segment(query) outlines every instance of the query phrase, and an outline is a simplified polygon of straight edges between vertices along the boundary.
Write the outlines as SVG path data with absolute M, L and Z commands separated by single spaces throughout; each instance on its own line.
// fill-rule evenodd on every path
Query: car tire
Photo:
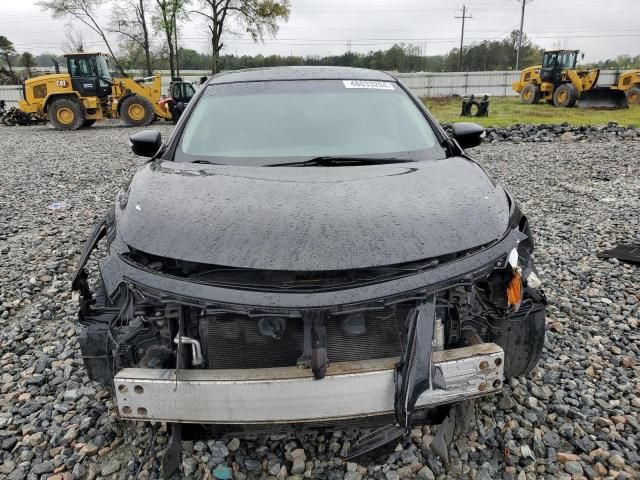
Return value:
M 96 121 L 95 119 L 91 119 L 89 120 L 85 120 L 83 123 L 82 128 L 87 128 L 92 126 Z
M 155 116 L 155 112 L 153 106 L 149 100 L 139 95 L 131 95 L 122 102 L 120 106 L 120 112 L 123 119 L 128 126 L 145 126 L 150 124 L 153 120 Z
M 557 107 L 564 107 L 568 108 L 573 107 L 576 103 L 578 99 L 578 92 L 576 88 L 573 84 L 569 83 L 564 83 L 557 87 L 553 95 L 554 105 Z
M 520 100 L 521 98 L 522 103 L 531 105 L 538 103 L 541 97 L 541 92 L 539 86 L 533 83 L 527 83 L 524 87 L 520 95 Z
M 545 337 L 545 307 L 527 313 L 522 311 L 517 314 L 493 324 L 500 332 L 494 341 L 503 348 L 505 361 L 504 372 L 506 378 L 518 377 L 527 374 L 537 365 L 543 349 Z
M 635 86 L 631 88 L 630 88 L 627 93 L 627 100 L 629 105 L 640 105 L 640 86 Z
M 66 97 L 54 100 L 48 109 L 48 114 L 50 123 L 60 130 L 77 130 L 83 126 L 85 119 L 85 110 L 81 103 L 75 99 Z

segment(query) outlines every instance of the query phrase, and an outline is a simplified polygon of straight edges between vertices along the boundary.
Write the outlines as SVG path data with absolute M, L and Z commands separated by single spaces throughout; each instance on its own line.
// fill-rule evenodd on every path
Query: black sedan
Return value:
M 441 421 L 449 405 L 499 391 L 505 378 L 527 374 L 537 363 L 543 345 L 546 302 L 533 263 L 533 242 L 527 219 L 513 200 L 463 149 L 481 144 L 484 132 L 477 124 L 455 123 L 449 136 L 413 94 L 390 74 L 360 69 L 299 67 L 240 71 L 216 75 L 199 89 L 166 143 L 155 130 L 131 136 L 133 152 L 149 157 L 87 243 L 73 286 L 80 303 L 81 348 L 90 377 L 114 389 L 121 416 L 131 419 L 231 428 L 287 428 L 334 425 L 347 420 L 388 425 L 364 449 L 406 433 L 412 424 Z M 85 266 L 93 249 L 105 237 L 106 253 L 99 259 L 99 277 L 90 277 Z

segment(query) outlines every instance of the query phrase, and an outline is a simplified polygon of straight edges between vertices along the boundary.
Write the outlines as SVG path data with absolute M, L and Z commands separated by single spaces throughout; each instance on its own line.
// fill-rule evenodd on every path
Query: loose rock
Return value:
M 615 260 L 598 259 L 595 253 L 635 239 L 640 228 L 638 186 L 640 149 L 639 130 L 613 124 L 590 127 L 555 125 L 487 128 L 487 142 L 470 152 L 489 173 L 513 194 L 526 214 L 536 239 L 536 266 L 548 299 L 547 332 L 541 362 L 526 378 L 510 379 L 502 394 L 477 400 L 478 419 L 454 447 L 447 466 L 430 449 L 437 427 L 416 428 L 391 451 L 360 465 L 341 459 L 357 439 L 356 433 L 343 431 L 297 440 L 275 435 L 266 439 L 214 438 L 184 444 L 180 475 L 228 480 L 325 478 L 329 480 L 471 478 L 516 479 L 601 477 L 640 478 L 640 433 L 637 373 L 640 362 L 638 267 Z M 79 355 L 76 309 L 68 288 L 85 240 L 96 221 L 114 201 L 117 191 L 146 160 L 130 154 L 127 136 L 139 129 L 122 130 L 107 122 L 75 132 L 58 132 L 46 126 L 0 128 L 2 138 L 0 216 L 0 351 L 0 414 L 0 474 L 10 479 L 127 477 L 144 457 L 151 438 L 156 438 L 139 479 L 160 479 L 159 458 L 168 441 L 167 432 L 140 423 L 130 432 L 115 422 L 113 399 L 107 390 L 89 381 Z M 159 122 L 153 126 L 167 136 L 173 126 Z M 65 209 L 50 210 L 46 206 L 64 202 Z

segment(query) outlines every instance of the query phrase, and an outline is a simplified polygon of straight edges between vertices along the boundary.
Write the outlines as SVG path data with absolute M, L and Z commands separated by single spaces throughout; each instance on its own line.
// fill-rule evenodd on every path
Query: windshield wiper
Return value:
M 211 162 L 211 161 L 203 159 L 196 159 L 198 160 L 194 160 L 191 162 L 189 163 L 203 164 L 218 165 L 222 165 L 219 163 Z
M 302 161 L 264 165 L 270 167 L 293 166 L 325 166 L 348 165 L 364 165 L 381 164 L 398 163 L 413 162 L 416 160 L 389 157 L 391 158 L 375 158 L 359 157 L 337 156 L 321 156 Z

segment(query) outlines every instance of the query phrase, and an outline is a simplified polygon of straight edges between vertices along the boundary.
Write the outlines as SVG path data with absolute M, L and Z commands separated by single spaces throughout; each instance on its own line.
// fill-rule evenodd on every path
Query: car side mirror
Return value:
M 161 133 L 156 130 L 146 130 L 129 136 L 131 149 L 135 155 L 146 157 L 153 157 L 159 150 L 162 145 Z
M 475 123 L 467 122 L 458 122 L 452 124 L 453 137 L 463 149 L 475 147 L 481 144 L 486 135 L 484 127 Z

